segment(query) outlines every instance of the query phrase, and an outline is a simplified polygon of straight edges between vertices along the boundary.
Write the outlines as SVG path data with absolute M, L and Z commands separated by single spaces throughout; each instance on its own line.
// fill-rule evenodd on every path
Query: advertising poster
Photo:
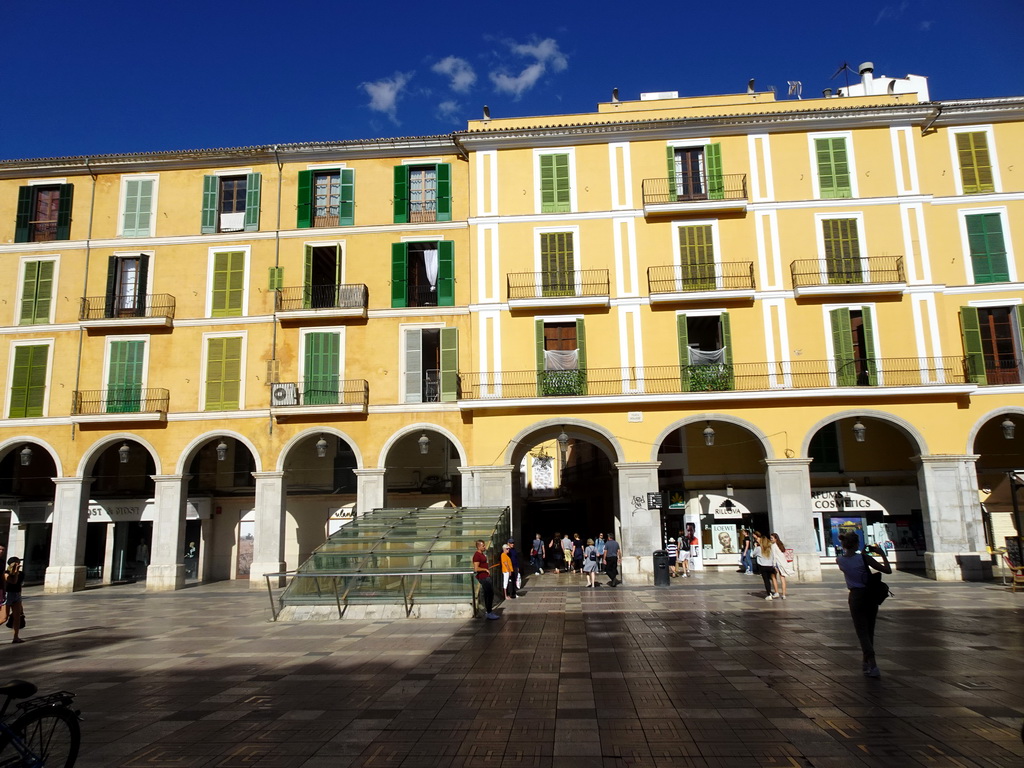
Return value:
M 858 535 L 860 542 L 858 549 L 863 549 L 866 543 L 863 518 L 839 517 L 833 517 L 830 519 L 831 527 L 831 540 L 836 552 L 841 552 L 843 548 L 839 537 L 849 531 L 855 531 Z
M 731 555 L 738 554 L 737 546 L 738 540 L 737 528 L 735 524 L 727 524 L 715 523 L 712 527 L 712 545 L 716 555 Z

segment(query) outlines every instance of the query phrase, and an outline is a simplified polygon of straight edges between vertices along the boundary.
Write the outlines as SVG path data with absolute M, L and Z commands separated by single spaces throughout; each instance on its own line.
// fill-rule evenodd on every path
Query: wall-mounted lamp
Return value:
M 1007 417 L 1001 424 L 1002 433 L 1005 440 L 1010 440 L 1014 439 L 1015 433 L 1015 423 Z
M 216 447 L 216 453 L 218 461 L 225 461 L 227 456 L 228 447 L 225 441 L 222 439 Z
M 20 462 L 20 466 L 29 466 L 32 460 L 33 452 L 31 448 L 27 445 L 19 452 Z
M 732 483 L 727 483 L 725 488 L 727 497 L 734 497 L 734 489 Z
M 316 453 L 318 458 L 325 458 L 327 454 L 328 443 L 322 433 L 315 445 Z
M 852 428 L 854 435 L 855 442 L 865 442 L 866 428 L 858 417 Z
M 417 442 L 419 449 L 420 454 L 425 455 L 429 452 L 430 440 L 424 431 L 418 439 Z
M 706 446 L 713 446 L 715 441 L 715 430 L 710 426 L 710 422 L 707 422 L 707 426 L 703 431 L 703 435 L 704 441 Z
M 560 458 L 560 467 L 565 468 L 567 461 L 567 454 L 569 442 L 569 437 L 565 431 L 564 426 L 563 426 L 560 433 L 557 438 L 557 441 Z
M 119 460 L 121 464 L 127 464 L 129 461 L 131 450 L 126 441 L 118 450 Z
M 855 480 L 850 479 L 848 483 L 848 488 L 851 493 L 855 493 L 857 490 L 857 486 Z

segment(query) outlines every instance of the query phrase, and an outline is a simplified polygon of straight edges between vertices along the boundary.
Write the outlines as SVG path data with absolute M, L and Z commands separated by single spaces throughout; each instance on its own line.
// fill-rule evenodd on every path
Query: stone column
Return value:
M 368 469 L 357 469 L 353 470 L 357 480 L 356 516 L 362 516 L 373 509 L 382 508 L 385 503 L 385 490 L 384 479 L 386 468 L 370 468 Z
M 794 550 L 794 561 L 795 579 L 803 582 L 818 582 L 822 581 L 821 562 L 814 534 L 813 512 L 809 471 L 810 458 L 765 460 L 769 510 L 770 530 L 763 533 L 777 532 L 788 548 Z
M 55 496 L 52 517 L 52 530 L 49 566 L 46 571 L 44 582 L 44 592 L 48 594 L 66 593 L 81 590 L 85 587 L 86 573 L 84 559 L 89 491 L 92 478 L 80 477 L 52 478 L 55 485 Z
M 265 574 L 283 572 L 287 566 L 284 559 L 285 495 L 284 473 L 279 471 L 274 472 L 256 472 L 252 473 L 256 481 L 255 500 L 255 518 L 254 551 L 250 574 L 250 589 L 266 589 Z
M 662 548 L 660 509 L 648 509 L 647 494 L 660 491 L 657 472 L 660 462 L 641 462 L 629 463 L 614 463 L 618 471 L 619 525 L 618 539 L 623 553 L 619 565 L 621 573 L 626 576 L 640 577 L 641 581 L 653 582 L 653 552 Z
M 985 577 L 983 566 L 985 544 L 975 465 L 978 455 L 930 455 L 917 457 L 919 490 L 921 497 L 926 540 L 925 567 L 928 577 L 940 581 L 979 580 Z
M 14 524 L 13 516 L 9 530 L 7 547 L 3 561 L 3 567 L 6 568 L 6 557 L 16 556 L 24 559 L 27 553 L 25 552 L 26 538 L 22 523 Z
M 114 544 L 115 534 L 115 523 L 105 523 L 105 547 L 103 568 L 102 583 L 106 585 L 113 583 L 114 554 L 115 550 Z
M 188 475 L 155 475 L 155 516 L 153 530 L 151 560 L 147 573 L 146 591 L 169 591 L 182 588 L 186 582 L 183 561 Z
M 489 466 L 462 466 L 458 468 L 462 476 L 463 504 L 468 507 L 512 507 L 512 475 L 514 467 L 510 465 Z

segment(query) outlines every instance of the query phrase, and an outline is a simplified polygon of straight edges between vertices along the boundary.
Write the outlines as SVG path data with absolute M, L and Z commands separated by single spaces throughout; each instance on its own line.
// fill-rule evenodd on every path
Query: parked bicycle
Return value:
M 61 691 L 33 698 L 38 689 L 33 683 L 20 680 L 13 680 L 0 686 L 0 694 L 6 697 L 0 712 L 0 768 L 71 768 L 76 761 L 80 744 L 79 712 L 72 708 L 74 694 Z M 26 699 L 12 707 L 12 700 Z M 13 710 L 9 717 L 8 708 Z

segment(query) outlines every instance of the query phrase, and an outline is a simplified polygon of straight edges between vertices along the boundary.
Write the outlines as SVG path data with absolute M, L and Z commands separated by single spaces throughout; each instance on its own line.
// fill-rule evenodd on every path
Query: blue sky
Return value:
M 655 0 L 646 3 L 554 1 L 413 3 L 292 0 L 288 3 L 179 0 L 173 3 L 51 0 L 0 5 L 0 75 L 5 89 L 0 121 L 0 159 L 29 158 L 437 134 L 462 128 L 488 104 L 493 117 L 591 111 L 618 86 L 621 99 L 636 99 L 641 91 L 676 90 L 683 96 L 741 92 L 752 77 L 760 90 L 772 85 L 786 99 L 786 81 L 801 80 L 806 98 L 845 83 L 845 75 L 830 79 L 841 63 L 875 62 L 875 75 L 903 76 L 910 73 L 928 76 L 932 99 L 1024 95 L 1024 1 L 984 0 L 969 4 L 939 0 L 758 3 L 743 0 L 709 5 Z

